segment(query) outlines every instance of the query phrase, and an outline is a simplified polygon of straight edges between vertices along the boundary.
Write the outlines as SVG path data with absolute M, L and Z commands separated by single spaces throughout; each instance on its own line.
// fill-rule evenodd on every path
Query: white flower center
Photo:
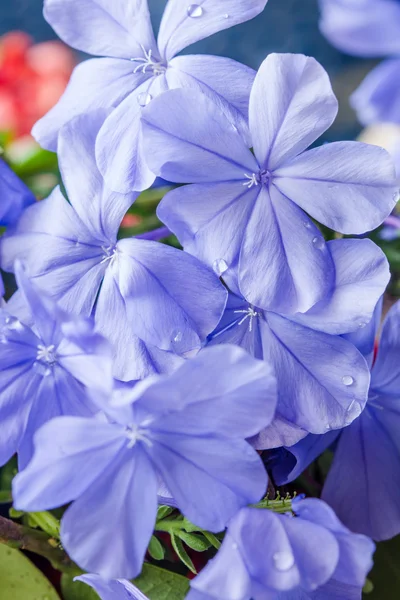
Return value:
M 156 76 L 163 74 L 166 70 L 166 65 L 162 62 L 154 60 L 151 49 L 147 51 L 143 46 L 141 46 L 144 56 L 142 57 L 134 57 L 130 59 L 133 62 L 139 63 L 134 69 L 134 73 L 140 71 L 144 74 L 149 72 Z
M 243 324 L 248 318 L 249 320 L 249 330 L 251 333 L 253 326 L 253 320 L 261 316 L 260 312 L 255 311 L 253 307 L 248 307 L 248 309 L 239 310 L 235 310 L 234 313 L 237 314 L 242 314 L 244 315 L 238 323 L 239 326 Z
M 37 347 L 37 354 L 36 359 L 49 365 L 54 365 L 57 361 L 56 350 L 54 345 L 45 346 L 40 343 Z

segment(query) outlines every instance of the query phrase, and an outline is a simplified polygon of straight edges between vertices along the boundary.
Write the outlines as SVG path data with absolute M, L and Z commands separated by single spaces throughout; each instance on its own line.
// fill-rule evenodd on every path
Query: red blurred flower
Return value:
M 56 41 L 47 42 L 34 45 L 32 39 L 25 33 L 16 31 L 7 34 L 0 38 L 0 131 L 9 131 L 12 137 L 17 137 L 29 133 L 34 123 L 46 113 L 58 100 L 64 91 L 76 62 L 73 52 L 60 42 Z

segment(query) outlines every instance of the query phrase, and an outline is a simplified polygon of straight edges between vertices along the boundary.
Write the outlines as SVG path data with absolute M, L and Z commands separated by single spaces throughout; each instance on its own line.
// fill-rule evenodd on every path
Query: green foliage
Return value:
M 373 590 L 369 593 L 363 593 L 363 599 L 368 600 L 399 600 L 400 594 L 400 536 L 386 542 L 378 543 L 376 552 L 374 556 L 374 566 L 371 572 L 368 576 L 368 580 L 373 584 Z M 381 509 L 384 510 L 384 504 Z
M 61 588 L 63 600 L 99 600 L 99 596 L 91 587 L 86 584 L 79 581 L 74 581 L 72 576 L 63 573 L 61 580 Z
M 198 534 L 188 533 L 184 531 L 180 531 L 178 534 L 179 538 L 190 548 L 198 552 L 204 552 L 210 548 L 211 544 L 204 535 Z
M 189 570 L 195 574 L 197 574 L 197 572 L 192 561 L 186 551 L 180 538 L 175 534 L 171 532 L 171 541 L 173 548 L 177 555 Z
M 184 577 L 173 572 L 165 570 L 147 563 L 143 567 L 142 574 L 133 582 L 142 592 L 148 596 L 149 600 L 183 600 L 189 590 L 189 581 Z M 70 600 L 76 600 L 72 598 Z
M 151 539 L 148 547 L 148 551 L 151 557 L 155 560 L 163 560 L 165 555 L 165 550 L 161 543 L 156 536 L 153 535 Z
M 58 595 L 50 583 L 45 577 L 20 551 L 12 549 L 5 545 L 0 544 L 0 600 L 60 600 Z

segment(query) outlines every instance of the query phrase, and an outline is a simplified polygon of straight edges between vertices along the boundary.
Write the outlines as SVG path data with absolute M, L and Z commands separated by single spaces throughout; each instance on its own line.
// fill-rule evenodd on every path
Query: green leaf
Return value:
M 12 500 L 12 496 L 10 491 L 6 490 L 0 490 L 0 504 L 7 504 L 11 502 Z
M 84 583 L 79 581 L 74 581 L 72 576 L 67 574 L 63 574 L 61 580 L 61 588 L 63 600 L 99 600 L 99 596 L 91 587 Z
M 165 551 L 164 548 L 161 543 L 156 536 L 152 535 L 148 548 L 148 551 L 151 557 L 155 560 L 163 560 L 165 555 Z
M 203 535 L 199 534 L 188 533 L 184 531 L 177 532 L 177 534 L 182 541 L 190 548 L 198 552 L 203 552 L 210 548 L 211 544 Z
M 400 536 L 391 540 L 377 544 L 377 549 L 374 556 L 374 567 L 367 577 L 373 585 L 373 591 L 362 596 L 367 600 L 398 600 L 400 587 Z M 382 510 L 385 510 L 383 505 Z
M 191 571 L 195 574 L 198 574 L 194 566 L 192 561 L 186 551 L 181 540 L 173 533 L 171 533 L 171 541 L 173 548 L 180 559 L 187 567 Z
M 50 583 L 41 572 L 20 551 L 12 549 L 5 545 L 0 544 L 0 600 L 60 600 L 58 595 Z
M 174 509 L 170 506 L 160 505 L 157 512 L 157 521 L 160 520 L 161 520 L 168 516 L 172 513 Z
M 189 581 L 185 577 L 150 564 L 145 562 L 141 575 L 133 582 L 144 594 L 148 596 L 149 600 L 183 600 L 189 590 Z M 75 600 L 73 598 L 65 600 Z
M 203 534 L 213 547 L 217 549 L 218 550 L 219 549 L 221 545 L 221 541 L 213 534 L 209 532 L 205 531 L 203 531 Z
M 49 535 L 59 540 L 60 536 L 60 524 L 59 520 L 54 517 L 51 513 L 47 511 L 41 512 L 35 512 L 27 513 L 29 526 L 34 527 L 38 527 L 44 531 Z

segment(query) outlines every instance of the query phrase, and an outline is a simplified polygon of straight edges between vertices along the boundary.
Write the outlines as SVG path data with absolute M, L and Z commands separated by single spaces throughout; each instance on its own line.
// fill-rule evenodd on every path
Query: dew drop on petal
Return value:
M 321 250 L 325 247 L 325 240 L 321 237 L 314 237 L 312 241 L 313 244 L 316 249 Z
M 355 400 L 354 398 L 347 409 L 346 413 L 345 424 L 348 425 L 354 421 L 361 413 L 362 412 L 362 408 L 360 404 Z
M 213 269 L 215 273 L 219 276 L 220 276 L 225 272 L 228 270 L 228 266 L 225 260 L 221 258 L 220 259 L 216 259 L 213 263 Z
M 283 551 L 282 552 L 278 552 L 273 555 L 273 559 L 275 568 L 279 571 L 284 572 L 290 570 L 294 566 L 295 562 L 294 558 L 292 553 Z
M 303 224 L 305 228 L 310 229 L 311 227 L 311 223 L 308 221 L 304 221 Z
M 399 192 L 396 192 L 393 196 L 393 200 L 398 201 L 399 199 Z
M 353 385 L 354 381 L 354 379 L 352 376 L 348 375 L 342 377 L 342 382 L 345 386 L 349 386 Z
M 227 13 L 225 13 L 224 16 L 225 19 L 228 19 L 229 18 L 229 14 Z
M 202 16 L 203 14 L 203 9 L 200 5 L 196 4 L 192 4 L 188 6 L 187 11 L 188 16 L 192 18 L 198 18 Z
M 146 92 L 142 92 L 137 96 L 137 100 L 140 106 L 143 107 L 147 106 L 151 101 L 152 100 L 152 96 L 148 93 Z

